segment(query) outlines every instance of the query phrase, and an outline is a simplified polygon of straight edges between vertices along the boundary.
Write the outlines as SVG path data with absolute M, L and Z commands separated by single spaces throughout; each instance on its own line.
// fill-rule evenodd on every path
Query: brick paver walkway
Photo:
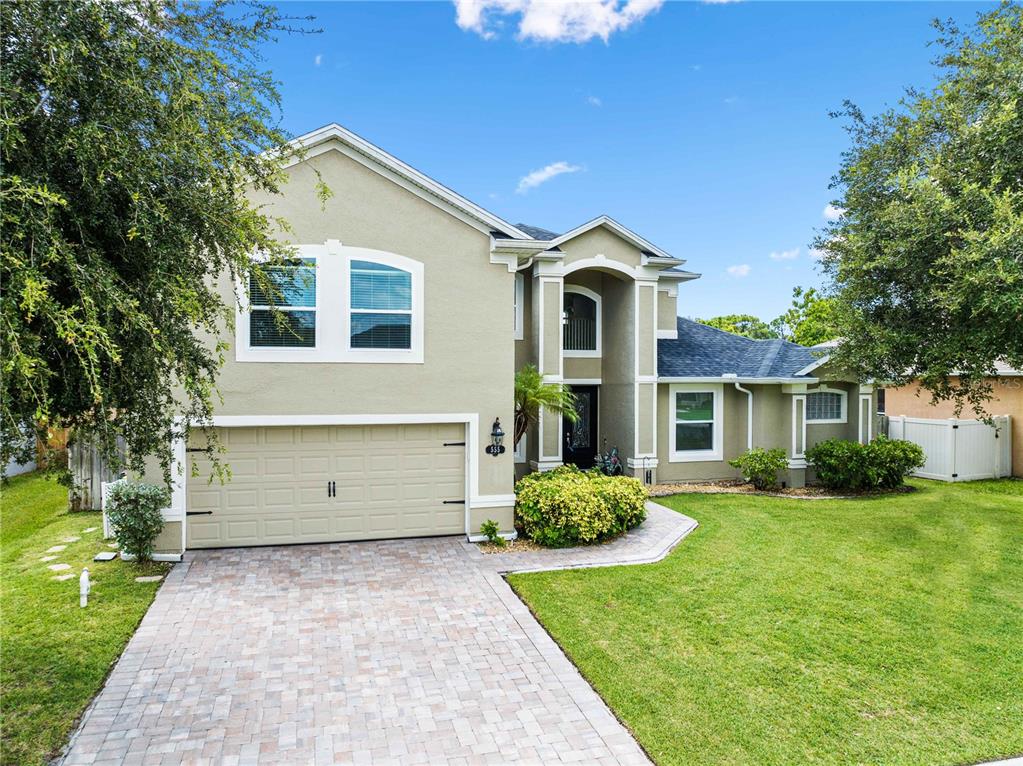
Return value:
M 645 754 L 498 574 L 502 571 L 651 561 L 663 557 L 696 523 L 654 504 L 643 527 L 613 543 L 593 548 L 486 556 L 456 538 L 190 552 L 183 564 L 175 566 L 72 742 L 64 764 L 290 763 L 419 764 L 520 763 L 647 764 Z

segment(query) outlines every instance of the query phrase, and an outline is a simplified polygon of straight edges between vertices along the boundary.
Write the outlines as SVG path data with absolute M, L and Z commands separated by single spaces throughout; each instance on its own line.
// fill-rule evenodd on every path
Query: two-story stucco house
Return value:
M 257 289 L 239 309 L 220 383 L 223 402 L 215 417 L 232 476 L 228 483 L 208 482 L 209 466 L 199 461 L 197 479 L 186 469 L 176 483 L 159 549 L 172 554 L 183 549 L 478 533 L 481 522 L 492 518 L 512 534 L 515 476 L 569 462 L 588 467 L 603 445 L 618 447 L 629 472 L 648 482 L 736 477 L 727 462 L 751 446 L 784 448 L 789 457 L 789 483 L 805 481 L 805 447 L 823 438 L 870 439 L 873 391 L 828 374 L 812 351 L 783 341 L 752 341 L 678 318 L 679 292 L 701 289 L 682 261 L 605 215 L 561 234 L 504 221 L 340 126 L 330 125 L 295 140 L 307 151 L 287 168 L 289 180 L 282 194 L 254 200 L 288 221 L 297 263 L 277 270 L 290 328 L 276 323 Z M 537 429 L 499 455 L 488 454 L 493 421 L 513 422 L 513 376 L 526 363 L 534 363 L 547 380 L 566 383 L 579 397 L 581 418 L 572 426 L 544 412 Z M 200 454 L 183 441 L 175 446 L 176 460 L 184 466 Z M 317 173 L 335 194 L 324 204 L 317 198 Z M 234 301 L 234 286 L 223 280 L 224 300 Z

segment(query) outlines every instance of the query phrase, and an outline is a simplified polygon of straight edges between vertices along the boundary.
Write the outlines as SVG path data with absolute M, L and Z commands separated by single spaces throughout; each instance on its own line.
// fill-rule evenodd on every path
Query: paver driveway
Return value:
M 239 549 L 190 553 L 172 572 L 73 741 L 64 764 L 98 763 L 541 763 L 632 764 L 649 762 L 639 747 L 498 575 L 507 556 L 483 556 L 455 537 L 420 540 Z M 648 520 L 646 547 L 667 550 L 685 533 L 681 515 Z M 624 562 L 643 555 L 642 535 L 617 549 Z M 571 563 L 562 552 L 555 552 L 552 565 Z M 605 558 L 615 555 L 614 545 L 601 547 Z

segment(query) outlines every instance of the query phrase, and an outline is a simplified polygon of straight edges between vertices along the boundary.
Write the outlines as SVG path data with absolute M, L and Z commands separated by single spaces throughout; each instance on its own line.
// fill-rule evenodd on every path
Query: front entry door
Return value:
M 598 388 L 594 386 L 572 386 L 571 390 L 577 400 L 576 409 L 579 416 L 574 424 L 563 418 L 563 459 L 565 463 L 572 464 L 584 469 L 593 467 L 595 463 L 595 454 L 597 450 L 597 430 Z

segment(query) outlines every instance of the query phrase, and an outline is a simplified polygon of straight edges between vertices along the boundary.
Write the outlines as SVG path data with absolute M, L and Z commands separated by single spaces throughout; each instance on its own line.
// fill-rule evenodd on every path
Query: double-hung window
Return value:
M 722 459 L 723 418 L 722 407 L 723 387 L 718 384 L 676 384 L 669 387 L 669 406 L 670 462 L 716 461 Z
M 250 308 L 249 321 L 249 346 L 256 348 L 315 348 L 317 307 L 316 294 L 316 267 L 314 259 L 302 258 L 280 265 L 268 266 L 263 270 L 266 280 L 258 280 L 254 275 L 250 276 L 249 291 Z
M 370 261 L 352 260 L 350 270 L 350 348 L 355 349 L 412 349 L 412 273 L 388 265 Z

